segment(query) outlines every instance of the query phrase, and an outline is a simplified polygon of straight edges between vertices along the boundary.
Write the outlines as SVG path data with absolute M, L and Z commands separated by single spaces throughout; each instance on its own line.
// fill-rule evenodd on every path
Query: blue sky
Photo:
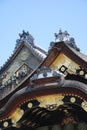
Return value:
M 34 37 L 35 41 L 36 44 L 47 50 L 51 41 L 54 41 L 54 33 L 58 33 L 58 32 L 61 27 L 62 31 L 63 31 L 67 30 L 70 35 L 75 38 L 75 39 L 77 46 L 82 50 L 80 51 L 87 55 L 87 0 L 0 0 L 0 65 L 1 67 L 13 52 L 16 43 L 16 39 L 20 38 L 19 37 L 19 33 L 23 32 L 22 31 L 22 30 L 29 31 L 30 34 Z

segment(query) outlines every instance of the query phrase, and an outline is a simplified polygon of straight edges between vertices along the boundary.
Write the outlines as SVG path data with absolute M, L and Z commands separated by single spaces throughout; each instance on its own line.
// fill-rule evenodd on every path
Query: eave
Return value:
M 48 56 L 44 62 L 45 67 L 46 66 L 50 66 L 59 55 L 61 53 L 62 53 L 67 56 L 67 57 L 73 61 L 86 70 L 87 70 L 87 56 L 78 51 L 67 45 L 63 42 L 57 42 L 50 51 L 50 54 L 49 52 Z
M 62 77 L 55 77 L 52 82 L 50 77 L 47 83 L 47 78 L 44 78 L 44 80 L 40 80 L 36 83 L 35 81 L 35 84 L 31 84 L 28 86 L 22 89 L 13 95 L 10 99 L 7 104 L 6 103 L 2 109 L 1 107 L 0 114 L 0 125 L 5 124 L 5 122 L 8 122 L 8 125 L 14 125 L 14 121 L 13 123 L 14 117 L 17 118 L 14 114 L 14 113 L 18 113 L 22 111 L 24 112 L 21 114 L 26 114 L 27 111 L 31 111 L 33 115 L 35 109 L 35 111 L 36 115 L 34 116 L 38 115 L 39 113 L 40 112 L 36 110 L 38 109 L 44 109 L 47 114 L 51 111 L 55 111 L 56 110 L 62 106 L 62 112 L 63 110 L 63 105 L 65 104 L 70 105 L 71 103 L 71 106 L 76 105 L 77 107 L 77 108 L 81 109 L 81 108 L 85 110 L 85 114 L 87 114 L 87 110 L 85 106 L 82 105 L 87 102 L 87 91 L 83 90 L 82 91 L 80 90 L 87 87 L 85 84 L 81 84 L 79 82 L 75 81 L 72 82 L 72 81 L 63 80 L 63 82 L 59 79 Z M 18 121 L 21 123 L 23 122 L 24 118 L 22 118 L 22 115 L 19 114 L 21 116 L 21 121 L 19 116 L 15 123 L 19 122 Z M 55 110 L 51 110 L 51 109 L 55 104 L 58 105 Z M 35 100 L 38 103 L 34 103 Z M 58 103 L 58 100 L 60 104 L 56 104 Z M 46 101 L 47 99 L 47 102 L 43 102 Z M 31 113 L 30 115 L 27 116 L 31 116 Z M 47 106 L 48 104 L 49 108 Z M 46 110 L 50 109 L 49 110 L 49 111 Z M 26 109 L 24 108 L 27 107 Z M 26 116 L 25 118 L 27 119 Z M 45 81 L 46 79 L 46 83 Z M 80 88 L 79 87 L 80 84 Z M 43 119 L 42 117 L 41 119 Z M 34 117 L 33 118 L 34 120 Z

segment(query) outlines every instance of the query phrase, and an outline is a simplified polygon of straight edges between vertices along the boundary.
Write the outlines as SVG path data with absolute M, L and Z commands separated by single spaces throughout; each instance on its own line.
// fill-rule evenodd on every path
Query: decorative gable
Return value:
M 16 46 L 13 54 L 6 63 L 1 69 L 0 72 L 1 72 L 0 75 L 0 84 L 1 88 L 0 90 L 1 96 L 0 94 L 0 99 L 4 98 L 6 96 L 18 87 L 18 83 L 19 85 L 26 77 L 27 76 L 41 63 L 46 56 L 46 52 L 40 48 L 34 45 L 34 39 L 27 31 L 27 34 L 24 30 L 22 34 L 20 34 L 20 39 L 17 40 Z

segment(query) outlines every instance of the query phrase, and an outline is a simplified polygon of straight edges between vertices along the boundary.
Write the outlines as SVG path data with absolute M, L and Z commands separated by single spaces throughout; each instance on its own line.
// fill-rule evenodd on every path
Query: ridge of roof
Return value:
M 33 54 L 41 60 L 44 60 L 45 56 L 46 58 L 47 53 L 43 50 L 39 48 L 39 47 L 35 45 L 34 48 L 30 43 L 29 45 L 26 41 L 25 44 L 29 49 L 30 49 Z

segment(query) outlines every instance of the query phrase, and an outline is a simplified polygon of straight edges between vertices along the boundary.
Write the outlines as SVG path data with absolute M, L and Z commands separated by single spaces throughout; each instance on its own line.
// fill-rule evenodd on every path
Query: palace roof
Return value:
M 55 34 L 55 42 L 51 42 L 48 52 L 48 54 L 42 49 L 34 45 L 33 39 L 31 35 L 27 31 L 27 33 L 23 31 L 23 34 L 20 34 L 20 38 L 17 42 L 13 56 L 9 60 L 6 65 L 2 69 L 1 73 L 7 68 L 9 73 L 9 70 L 13 72 L 10 79 L 5 77 L 3 81 L 4 87 L 1 87 L 1 91 L 2 97 L 0 101 L 0 129 L 3 130 L 18 130 L 16 129 L 23 130 L 21 129 L 29 130 L 27 129 L 33 130 L 37 130 L 44 129 L 49 130 L 49 128 L 53 130 L 58 129 L 70 129 L 74 130 L 76 128 L 81 128 L 81 130 L 87 127 L 87 56 L 81 53 L 80 50 L 75 43 L 74 39 L 69 37 L 71 36 L 66 32 L 68 31 L 63 32 L 60 30 L 58 34 Z M 20 62 L 21 54 L 23 55 L 22 60 L 20 64 L 13 64 Z M 28 58 L 24 55 L 25 50 L 27 52 Z M 15 58 L 20 51 L 18 60 Z M 12 66 L 10 66 L 11 62 L 15 59 L 17 60 L 13 62 Z M 28 35 L 31 38 L 27 39 L 27 38 Z M 26 49 L 29 48 L 30 52 Z M 7 82 L 10 80 L 12 82 Z M 32 60 L 32 65 L 31 63 Z M 9 69 L 8 67 L 9 64 Z M 27 42 L 28 39 L 28 43 Z

